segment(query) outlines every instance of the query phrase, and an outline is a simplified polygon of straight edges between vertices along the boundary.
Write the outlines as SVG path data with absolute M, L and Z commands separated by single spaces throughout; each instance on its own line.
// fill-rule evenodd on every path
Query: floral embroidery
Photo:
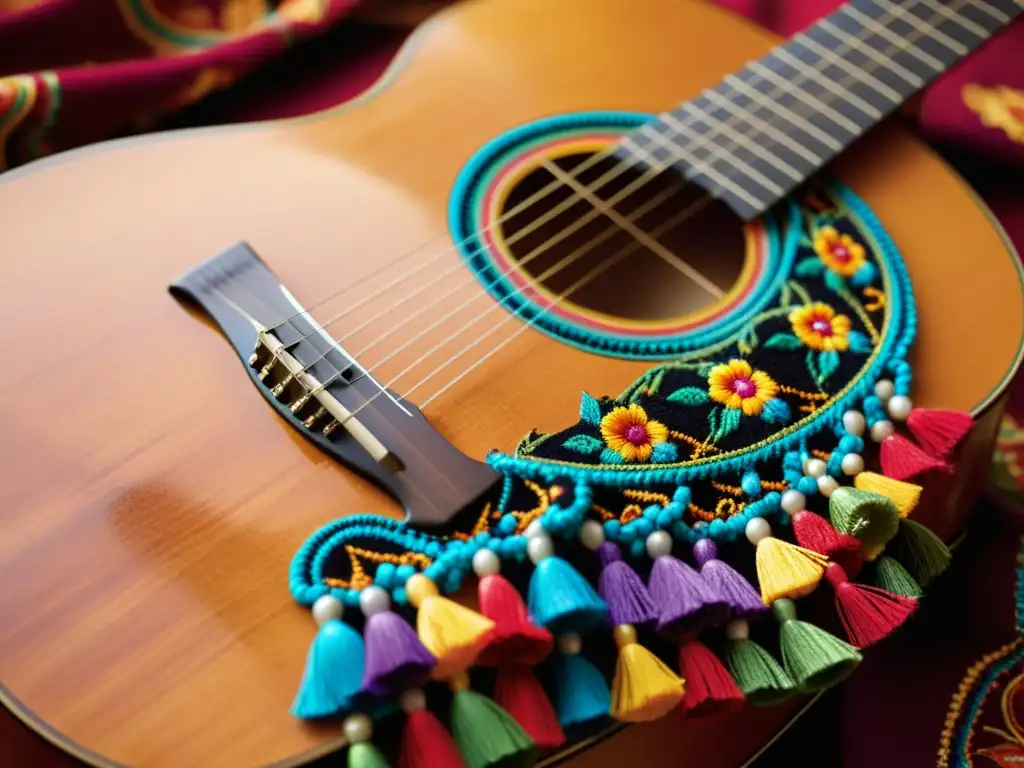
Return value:
M 664 443 L 668 440 L 668 429 L 664 424 L 648 418 L 644 409 L 636 404 L 631 404 L 627 407 L 617 407 L 603 417 L 600 424 L 601 433 L 609 449 L 619 455 L 626 462 L 646 462 L 651 458 L 657 444 Z
M 826 226 L 818 230 L 813 243 L 815 252 L 828 269 L 844 277 L 852 277 L 866 262 L 864 247 L 847 234 L 840 234 L 833 226 Z
M 986 88 L 976 85 L 966 85 L 962 90 L 962 97 L 966 106 L 979 116 L 980 122 L 987 127 L 1002 130 L 1009 139 L 1024 144 L 1024 92 L 1001 86 L 993 88 Z
M 824 303 L 817 302 L 794 310 L 788 315 L 793 331 L 799 341 L 808 348 L 816 350 L 831 350 L 842 352 L 848 349 L 849 343 L 848 335 L 851 329 L 851 320 L 843 315 L 837 315 L 832 307 Z
M 775 397 L 778 392 L 778 387 L 775 381 L 763 371 L 754 371 L 748 363 L 742 360 L 731 360 L 729 363 L 715 366 L 710 372 L 708 377 L 710 398 L 730 409 L 741 409 L 744 415 L 751 416 L 760 415 L 766 403 Z

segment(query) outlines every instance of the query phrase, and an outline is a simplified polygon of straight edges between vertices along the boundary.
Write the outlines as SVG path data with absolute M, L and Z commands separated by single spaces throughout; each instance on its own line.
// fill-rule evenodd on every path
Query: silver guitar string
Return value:
M 525 210 L 563 185 L 555 180 L 513 208 L 503 214 L 489 225 L 467 236 L 453 247 L 449 245 L 415 270 L 391 282 L 325 322 L 321 327 L 325 328 L 343 317 L 360 308 L 397 285 L 410 279 L 421 271 L 463 245 L 477 238 L 481 234 L 491 230 L 513 216 Z M 311 311 L 405 260 L 421 251 L 430 243 L 446 236 L 438 235 L 422 245 L 330 295 L 311 305 L 307 311 Z M 605 151 L 594 155 L 573 170 L 574 177 L 616 152 L 617 147 L 614 143 Z M 301 313 L 297 313 L 281 320 L 268 330 L 273 330 Z M 713 130 L 710 134 L 702 134 L 703 138 L 692 146 L 703 144 L 715 134 Z M 769 92 L 769 96 L 776 94 L 779 89 L 778 85 Z M 837 47 L 841 51 L 850 50 L 846 44 Z M 570 205 L 579 201 L 571 197 L 566 203 Z M 630 167 L 635 164 L 631 160 L 622 165 Z M 887 19 L 891 17 L 891 12 L 887 12 L 882 18 Z M 806 79 L 807 75 L 800 73 L 801 80 Z M 865 42 L 859 37 L 854 43 Z M 671 130 L 672 135 L 678 134 L 677 130 Z M 691 119 L 687 118 L 684 123 L 689 124 Z M 913 0 L 918 4 L 925 0 Z M 707 159 L 712 158 L 710 152 Z M 732 124 L 732 118 L 727 122 Z
M 339 344 L 383 317 L 388 315 L 394 309 L 415 296 L 420 294 L 462 266 L 462 262 L 458 262 L 424 286 L 422 286 L 411 294 L 408 294 L 389 305 L 348 333 L 339 340 Z M 653 134 L 653 138 L 671 149 L 685 152 L 690 148 L 695 148 L 706 143 L 716 135 L 717 130 L 728 129 L 731 135 L 737 134 L 728 127 L 736 119 L 745 119 L 754 126 L 753 114 L 745 115 L 729 111 L 732 116 L 728 121 L 719 121 L 718 126 L 711 126 L 715 129 L 705 134 L 698 134 L 696 141 L 682 147 L 667 141 L 662 134 L 657 133 Z M 389 289 L 409 279 L 420 271 L 449 253 L 455 249 L 449 248 L 409 274 L 388 284 L 380 290 L 353 306 L 329 319 L 320 325 L 320 329 L 324 329 L 351 312 L 367 303 Z M 572 205 L 582 200 L 579 191 L 562 203 L 550 210 L 523 229 L 508 238 L 507 243 L 510 245 L 534 231 L 541 225 Z M 473 275 L 469 275 L 454 288 L 422 309 L 411 317 L 407 317 L 402 323 L 389 329 L 383 336 L 378 338 L 367 347 L 354 354 L 357 356 L 367 350 L 395 332 L 404 325 L 410 322 L 425 311 L 459 290 L 463 285 L 474 281 Z M 482 232 L 492 228 L 504 219 L 513 215 L 517 211 L 535 202 L 539 197 L 543 197 L 544 190 L 551 189 L 564 185 L 564 180 L 560 183 L 556 180 L 534 195 L 521 203 L 487 227 L 477 231 Z M 727 153 L 733 155 L 734 160 L 745 166 L 752 172 L 757 173 L 755 169 L 729 150 L 741 144 L 743 138 L 749 139 L 758 134 L 768 133 L 767 129 L 774 130 L 774 124 L 758 117 L 758 122 L 763 123 L 765 127 L 743 137 L 738 141 L 734 140 L 726 149 Z M 604 186 L 603 182 L 618 176 L 636 163 L 632 160 L 618 164 L 592 184 L 588 189 L 600 189 Z M 587 214 L 571 228 L 564 230 L 546 244 L 550 247 L 582 226 L 600 215 L 601 211 L 595 210 Z M 482 296 L 518 266 L 526 265 L 528 259 L 540 254 L 535 252 L 529 257 L 509 266 L 484 287 L 480 294 L 474 297 L 473 301 Z M 691 173 L 700 172 L 699 167 L 713 167 L 719 160 L 724 158 L 724 152 L 721 159 L 712 152 L 689 169 Z M 687 268 L 692 270 L 686 262 L 681 262 L 682 266 L 674 265 L 693 279 L 707 288 L 709 282 L 697 271 L 687 272 Z M 841 45 L 835 49 L 841 51 L 849 50 L 853 47 L 866 41 L 861 38 L 855 38 L 847 35 Z M 634 189 L 647 179 L 655 177 L 672 164 L 652 169 L 654 171 L 653 175 L 649 172 L 627 189 Z M 672 128 L 671 133 L 680 135 L 687 125 L 691 123 L 692 118 L 687 118 L 680 122 L 673 118 L 672 122 L 679 128 Z M 807 80 L 808 73 L 816 79 L 820 76 L 820 72 L 812 67 L 808 67 L 806 73 L 798 69 L 800 79 Z M 778 167 L 782 161 L 774 153 L 764 152 L 759 155 Z M 695 114 L 695 118 L 711 125 L 706 118 L 711 116 L 701 111 Z M 905 48 L 916 38 L 901 41 L 894 47 Z M 584 166 L 588 166 L 594 164 L 588 161 L 574 169 L 573 174 L 579 173 Z M 780 90 L 780 86 L 775 86 L 768 95 L 774 94 Z M 710 290 L 718 298 L 722 297 L 721 291 Z M 325 299 L 309 308 L 307 312 L 322 304 Z M 591 157 L 591 160 L 602 157 L 601 152 Z M 762 201 L 756 200 L 751 203 L 760 205 Z M 792 83 L 786 83 L 787 90 L 792 87 Z M 879 67 L 871 67 L 867 72 L 873 71 Z M 756 146 L 751 154 L 758 154 Z M 463 243 L 471 239 L 475 236 L 470 235 Z M 323 357 L 308 364 L 312 365 Z M 883 18 L 887 18 L 891 14 L 887 13 Z M 739 91 L 733 86 L 729 86 L 734 90 Z M 684 108 L 691 105 L 684 104 Z M 616 145 L 612 145 L 613 152 Z M 282 323 L 279 323 L 273 327 L 277 327 Z M 916 3 L 924 0 L 915 0 Z M 676 158 L 670 157 L 674 162 Z M 886 62 L 880 62 L 881 66 Z M 768 187 L 762 182 L 762 186 Z M 287 322 L 289 318 L 281 322 Z M 643 126 L 641 130 L 648 127 Z M 311 333 L 302 338 L 308 337 Z M 765 79 L 762 75 L 760 79 Z M 301 313 L 296 313 L 295 317 Z M 735 190 L 739 192 L 744 190 Z
M 538 319 L 549 311 L 553 305 L 549 305 L 545 310 L 533 317 L 529 323 L 528 323 L 513 336 L 503 342 L 479 359 L 453 381 L 444 387 L 442 391 L 446 390 L 458 380 L 462 378 L 503 347 L 519 336 L 528 328 L 532 326 Z M 478 339 L 463 347 L 454 357 L 450 358 L 432 371 L 422 380 L 412 387 L 415 389 L 431 378 L 448 365 L 452 361 L 477 344 L 482 339 Z M 402 375 L 408 371 L 404 371 L 398 376 L 394 377 L 388 382 L 382 386 L 382 393 L 373 396 L 363 404 L 353 411 L 349 418 L 351 418 L 364 408 L 369 405 L 395 382 Z M 912 43 L 926 33 L 926 30 L 919 29 L 916 34 L 907 38 L 904 43 L 903 47 Z M 518 315 L 522 308 L 508 317 L 484 336 L 485 337 L 491 333 L 499 327 Z M 461 329 L 442 341 L 442 344 L 453 339 L 461 334 Z M 560 295 L 556 300 L 558 304 L 567 297 L 568 291 Z M 441 393 L 439 392 L 429 398 L 427 402 L 433 401 Z M 979 0 L 965 0 L 970 4 L 975 5 Z M 675 222 L 674 227 L 684 222 L 685 218 Z M 964 5 L 964 0 L 956 4 L 958 9 Z M 404 400 L 412 390 L 408 390 L 406 394 L 401 396 Z M 929 22 L 938 17 L 934 15 L 928 19 Z M 570 290 L 575 290 L 580 285 L 573 285 Z M 886 54 L 891 54 L 892 48 L 886 50 Z M 364 369 L 368 371 L 373 370 L 372 366 L 370 369 Z M 878 68 L 873 66 L 872 71 Z M 638 243 L 636 247 L 640 247 Z

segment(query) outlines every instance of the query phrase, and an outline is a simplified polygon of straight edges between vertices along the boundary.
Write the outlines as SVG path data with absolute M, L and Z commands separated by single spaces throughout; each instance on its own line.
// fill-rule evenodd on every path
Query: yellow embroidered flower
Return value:
M 817 231 L 814 241 L 814 250 L 827 268 L 836 273 L 845 277 L 852 277 L 865 263 L 865 251 L 863 246 L 855 241 L 850 235 L 840 234 L 834 227 L 826 226 Z
M 765 404 L 776 396 L 778 389 L 776 382 L 764 371 L 753 371 L 747 362 L 740 360 L 732 360 L 728 363 L 717 365 L 711 369 L 708 377 L 710 398 L 732 409 L 741 409 L 744 415 L 753 416 L 761 414 Z
M 850 318 L 837 314 L 829 305 L 819 302 L 794 309 L 788 316 L 794 333 L 801 342 L 810 349 L 841 352 L 847 350 L 849 346 Z
M 600 427 L 602 436 L 610 449 L 620 454 L 626 462 L 644 462 L 650 459 L 656 444 L 665 442 L 668 438 L 668 429 L 664 424 L 648 418 L 643 408 L 636 404 L 631 404 L 627 407 L 621 406 L 615 408 L 602 418 Z

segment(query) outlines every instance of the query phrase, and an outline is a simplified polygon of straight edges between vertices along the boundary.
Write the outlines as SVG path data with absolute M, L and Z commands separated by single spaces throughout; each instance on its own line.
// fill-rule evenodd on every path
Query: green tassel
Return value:
M 793 601 L 783 598 L 772 605 L 773 612 L 781 625 L 780 640 L 783 662 L 786 670 L 795 682 L 799 692 L 804 693 L 819 691 L 837 684 L 848 676 L 862 660 L 861 654 L 854 647 L 816 626 L 796 619 L 796 610 Z
M 353 743 L 349 746 L 347 758 L 347 768 L 389 768 L 387 761 L 377 748 L 370 742 Z
M 727 630 L 730 638 L 726 653 L 726 658 L 730 673 L 748 702 L 756 706 L 774 706 L 791 698 L 796 692 L 796 686 L 792 679 L 771 654 L 755 643 L 747 639 L 747 627 L 746 622 L 737 621 L 730 624 Z
M 892 594 L 919 599 L 924 596 L 924 591 L 905 568 L 894 558 L 887 556 L 882 556 L 875 562 L 875 583 L 878 588 Z
M 896 535 L 900 521 L 899 512 L 891 499 L 880 494 L 843 486 L 836 489 L 829 498 L 829 516 L 834 527 L 841 533 L 852 536 L 861 542 L 863 555 L 866 560 L 872 561 L 880 555 L 890 540 Z
M 897 543 L 900 559 L 921 586 L 926 587 L 948 568 L 951 561 L 951 553 L 941 538 L 925 526 L 908 519 L 901 522 Z
M 451 711 L 451 733 L 461 753 L 467 768 L 487 768 L 500 762 L 502 768 L 530 768 L 537 760 L 538 750 L 535 744 L 516 721 L 503 709 L 487 697 L 468 689 L 468 676 L 463 672 L 450 681 L 453 692 Z

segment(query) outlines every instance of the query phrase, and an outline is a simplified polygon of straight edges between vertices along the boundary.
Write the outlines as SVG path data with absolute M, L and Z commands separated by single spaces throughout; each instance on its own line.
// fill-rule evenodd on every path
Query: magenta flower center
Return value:
M 849 260 L 850 256 L 849 250 L 844 245 L 835 245 L 832 249 L 832 255 L 837 261 L 845 263 Z
M 822 336 L 831 336 L 833 332 L 831 322 L 827 320 L 818 318 L 812 321 L 811 326 L 812 330 Z
M 640 445 L 646 443 L 649 439 L 648 431 L 644 425 L 634 424 L 627 429 L 625 436 L 626 441 L 633 445 Z
M 756 385 L 748 378 L 738 377 L 733 381 L 732 390 L 742 398 L 746 398 L 755 397 L 757 390 Z

